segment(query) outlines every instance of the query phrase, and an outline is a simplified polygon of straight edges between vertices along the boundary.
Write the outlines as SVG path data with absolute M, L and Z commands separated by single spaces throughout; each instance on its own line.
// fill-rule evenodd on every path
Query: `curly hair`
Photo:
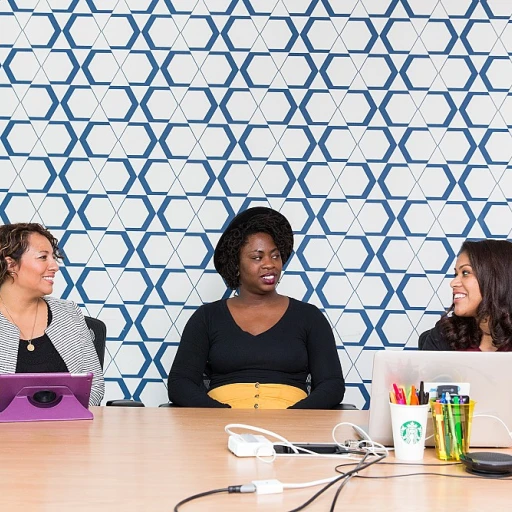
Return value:
M 512 344 L 512 243 L 505 240 L 464 241 L 459 253 L 466 253 L 478 283 L 482 300 L 477 309 L 476 317 L 460 317 L 454 314 L 454 303 L 440 321 L 441 332 L 450 345 L 455 350 L 462 350 L 479 347 L 483 332 L 480 327 L 481 321 L 487 321 L 493 344 L 497 349 L 510 348 Z
M 230 289 L 235 290 L 240 286 L 239 266 L 240 258 L 240 251 L 247 241 L 249 236 L 256 233 L 266 233 L 271 236 L 280 252 L 283 265 L 287 262 L 293 251 L 293 233 L 290 225 L 286 218 L 280 213 L 270 209 L 266 209 L 267 211 L 253 215 L 244 222 L 238 223 L 232 222 L 220 240 L 216 248 L 217 258 L 216 265 L 220 274 Z
M 0 285 L 9 277 L 13 279 L 9 272 L 8 265 L 6 258 L 9 257 L 17 263 L 21 261 L 22 256 L 28 249 L 30 235 L 36 233 L 45 237 L 51 244 L 54 258 L 58 259 L 62 259 L 63 255 L 58 246 L 58 241 L 48 230 L 38 223 L 17 223 L 13 224 L 7 224 L 0 226 Z

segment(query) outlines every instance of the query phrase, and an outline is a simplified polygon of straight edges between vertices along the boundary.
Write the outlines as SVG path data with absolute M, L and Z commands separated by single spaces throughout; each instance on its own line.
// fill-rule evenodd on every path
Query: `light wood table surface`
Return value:
M 252 480 L 276 478 L 287 484 L 333 477 L 337 461 L 323 458 L 282 457 L 270 464 L 251 458 L 238 458 L 228 451 L 224 426 L 229 423 L 245 423 L 274 431 L 291 441 L 331 442 L 331 429 L 342 420 L 362 424 L 366 421 L 366 411 L 311 411 L 289 410 L 283 411 L 208 409 L 94 407 L 95 420 L 89 421 L 18 423 L 0 424 L 0 502 L 2 511 L 54 512 L 67 511 L 172 512 L 176 503 L 190 495 L 227 486 L 248 483 Z M 459 479 L 436 476 L 415 476 L 406 478 L 374 479 L 353 478 L 341 492 L 336 510 L 352 512 L 374 510 L 379 511 L 409 512 L 510 510 L 512 481 L 480 479 Z M 319 486 L 271 495 L 241 494 L 217 494 L 182 505 L 179 512 L 210 511 L 288 511 L 300 505 L 315 493 Z M 461 466 L 428 467 L 379 464 L 367 469 L 360 475 L 379 476 L 426 471 L 454 475 L 466 475 Z M 305 510 L 312 511 L 329 511 L 334 487 Z M 351 429 L 339 430 L 339 440 L 354 438 Z M 433 449 L 427 449 L 424 462 L 437 463 Z M 385 462 L 394 462 L 391 455 Z

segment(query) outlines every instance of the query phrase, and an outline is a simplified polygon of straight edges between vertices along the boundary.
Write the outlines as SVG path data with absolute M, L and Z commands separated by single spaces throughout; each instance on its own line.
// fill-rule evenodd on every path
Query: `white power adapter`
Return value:
M 274 451 L 273 444 L 268 439 L 261 435 L 243 434 L 238 435 L 230 435 L 228 439 L 228 449 L 238 457 L 274 456 Z

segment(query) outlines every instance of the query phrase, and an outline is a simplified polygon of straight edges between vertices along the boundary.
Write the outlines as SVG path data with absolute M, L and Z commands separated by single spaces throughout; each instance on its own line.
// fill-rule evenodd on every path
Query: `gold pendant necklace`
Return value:
M 32 329 L 31 338 L 27 340 L 28 345 L 27 346 L 27 350 L 31 352 L 35 351 L 35 347 L 32 342 L 33 338 L 38 314 L 39 304 L 39 299 L 37 299 L 35 316 Z M 0 300 L 6 311 L 12 324 L 16 326 L 20 332 L 21 335 L 21 330 L 14 320 L 0 294 Z

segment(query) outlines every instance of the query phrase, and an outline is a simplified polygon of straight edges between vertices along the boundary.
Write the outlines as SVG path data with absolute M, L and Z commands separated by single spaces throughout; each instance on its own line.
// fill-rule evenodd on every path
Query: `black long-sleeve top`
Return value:
M 177 353 L 168 378 L 168 391 L 170 400 L 177 405 L 195 407 L 229 407 L 208 396 L 203 381 L 203 374 L 206 370 L 211 378 L 210 389 L 229 384 L 240 383 L 284 384 L 294 386 L 308 392 L 307 377 L 311 374 L 311 391 L 308 397 L 296 403 L 292 408 L 313 409 L 327 409 L 338 405 L 344 397 L 345 384 L 331 326 L 319 309 L 312 305 L 289 298 L 289 305 L 282 318 L 268 330 L 256 336 L 242 330 L 235 322 L 229 310 L 225 299 L 201 306 L 192 316 L 185 327 Z

